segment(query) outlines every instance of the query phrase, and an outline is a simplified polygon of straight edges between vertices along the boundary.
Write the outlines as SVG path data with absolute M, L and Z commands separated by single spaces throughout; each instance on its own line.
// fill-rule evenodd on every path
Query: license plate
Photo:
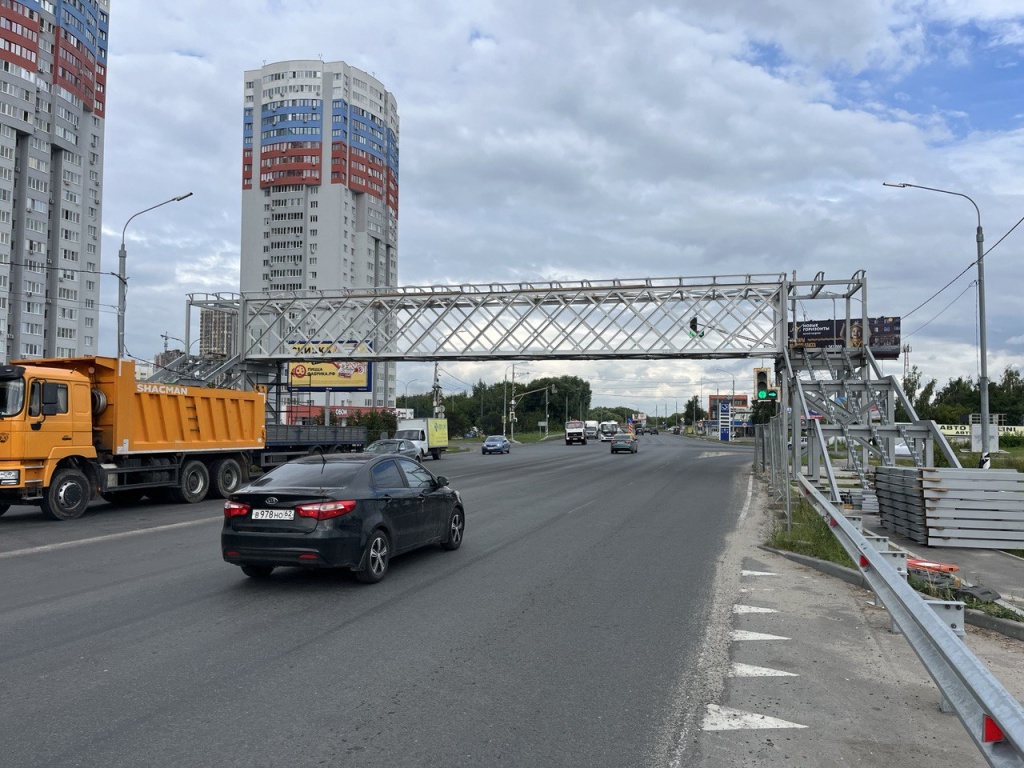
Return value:
M 252 520 L 294 520 L 294 510 L 270 509 L 254 509 L 252 512 Z

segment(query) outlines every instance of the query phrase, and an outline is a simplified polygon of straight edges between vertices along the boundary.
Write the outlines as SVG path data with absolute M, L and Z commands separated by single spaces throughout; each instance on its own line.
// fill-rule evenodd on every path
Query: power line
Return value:
M 924 306 L 929 303 L 971 269 L 977 266 L 979 260 L 977 257 L 955 277 L 931 296 L 908 313 L 904 313 L 902 317 L 904 320 L 908 318 Z M 982 258 L 987 255 L 1004 240 L 1022 223 L 1024 223 L 1024 217 L 1022 217 L 1001 237 L 982 254 Z M 916 330 L 921 330 L 923 326 Z
M 922 330 L 932 322 L 943 314 L 971 288 L 976 284 L 976 281 L 972 281 L 966 288 L 941 310 L 924 324 L 908 334 L 905 334 L 903 338 L 908 338 L 913 335 Z

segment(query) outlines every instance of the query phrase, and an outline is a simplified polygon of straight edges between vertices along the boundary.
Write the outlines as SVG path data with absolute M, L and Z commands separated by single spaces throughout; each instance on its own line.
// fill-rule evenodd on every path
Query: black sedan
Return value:
M 224 561 L 240 566 L 250 578 L 267 578 L 277 566 L 352 569 L 360 581 L 374 584 L 386 576 L 391 557 L 425 545 L 438 544 L 446 550 L 456 550 L 462 542 L 465 526 L 464 507 L 459 493 L 449 487 L 447 477 L 435 476 L 417 462 L 404 456 L 361 453 L 303 457 L 274 469 L 230 496 L 225 503 L 221 544 Z
M 365 452 L 377 454 L 396 454 L 405 456 L 415 459 L 420 459 L 420 451 L 412 441 L 404 439 L 384 439 L 372 442 L 364 448 Z

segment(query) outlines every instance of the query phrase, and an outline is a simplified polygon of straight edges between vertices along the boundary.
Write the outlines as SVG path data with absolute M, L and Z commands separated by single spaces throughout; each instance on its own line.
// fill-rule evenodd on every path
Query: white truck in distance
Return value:
M 421 418 L 417 419 L 403 419 L 398 421 L 395 439 L 406 439 L 412 441 L 419 450 L 419 458 L 425 458 L 428 454 L 435 460 L 440 459 L 440 454 L 448 449 L 448 423 L 446 419 L 432 418 Z
M 586 446 L 587 440 L 584 422 L 579 420 L 571 420 L 566 422 L 565 427 L 565 439 L 566 445 L 570 445 L 576 441 Z
M 585 428 L 585 435 L 587 439 L 592 439 L 597 440 L 599 436 L 598 430 L 599 426 L 599 422 L 595 420 L 588 420 L 584 422 Z

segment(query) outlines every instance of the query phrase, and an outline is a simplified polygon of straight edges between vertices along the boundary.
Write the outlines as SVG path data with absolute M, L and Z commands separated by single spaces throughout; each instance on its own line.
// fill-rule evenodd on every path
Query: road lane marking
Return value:
M 87 545 L 94 543 L 111 541 L 135 536 L 153 532 L 173 530 L 213 522 L 221 522 L 223 517 L 219 517 L 171 524 L 149 528 L 123 532 L 85 539 L 46 545 L 0 553 L 0 560 L 27 555 L 43 553 Z
M 753 632 L 744 630 L 733 630 L 730 638 L 734 641 L 790 640 L 791 638 L 769 634 Z
M 746 729 L 807 728 L 807 726 L 760 714 L 708 704 L 706 717 L 703 726 L 704 731 L 717 731 Z
M 761 614 L 778 613 L 777 609 L 737 604 L 733 606 L 733 614 Z
M 739 518 L 739 522 L 742 523 L 747 515 L 750 509 L 753 496 L 752 495 L 752 485 L 753 477 L 751 473 L 748 477 L 747 497 Z
M 780 575 L 777 573 L 760 571 L 748 570 L 741 570 L 741 576 L 758 576 L 775 577 Z
M 798 676 L 798 674 L 775 669 L 734 662 L 731 670 L 729 674 L 732 677 L 771 677 Z

